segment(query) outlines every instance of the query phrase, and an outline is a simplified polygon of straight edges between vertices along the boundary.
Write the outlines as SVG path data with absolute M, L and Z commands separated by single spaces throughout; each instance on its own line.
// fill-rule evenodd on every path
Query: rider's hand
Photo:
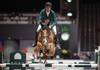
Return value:
M 51 29 L 51 25 L 49 25 L 50 30 Z

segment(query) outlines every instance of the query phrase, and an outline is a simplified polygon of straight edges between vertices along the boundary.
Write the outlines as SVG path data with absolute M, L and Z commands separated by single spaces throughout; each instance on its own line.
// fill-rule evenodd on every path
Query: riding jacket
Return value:
M 49 21 L 50 21 L 48 25 L 49 25 L 52 27 L 55 25 L 56 25 L 57 17 L 56 19 L 56 14 L 52 9 L 50 12 L 48 17 L 44 8 L 43 11 L 42 9 L 38 17 L 38 23 L 42 25 L 42 27 L 46 27 L 47 25 L 43 25 L 41 22 L 45 19 L 49 19 Z

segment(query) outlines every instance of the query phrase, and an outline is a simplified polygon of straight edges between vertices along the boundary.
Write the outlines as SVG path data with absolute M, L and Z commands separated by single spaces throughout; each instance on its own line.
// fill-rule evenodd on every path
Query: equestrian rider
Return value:
M 45 8 L 41 10 L 41 11 L 38 17 L 38 21 L 39 25 L 37 29 L 37 31 L 38 33 L 40 29 L 44 29 L 48 27 L 51 29 L 52 29 L 52 30 L 56 36 L 57 32 L 56 27 L 56 21 L 57 21 L 56 17 L 56 13 L 52 10 L 52 3 L 50 2 L 46 2 L 45 4 Z

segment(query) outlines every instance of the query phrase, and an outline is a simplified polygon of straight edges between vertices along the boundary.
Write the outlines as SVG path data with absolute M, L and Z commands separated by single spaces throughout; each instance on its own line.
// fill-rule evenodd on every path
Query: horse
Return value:
M 54 58 L 55 54 L 56 46 L 56 37 L 54 33 L 50 28 L 45 28 L 47 29 L 41 29 L 38 33 L 37 40 L 36 44 L 35 51 L 37 54 L 37 55 L 41 55 L 42 52 L 42 58 L 43 56 L 46 60 L 47 57 L 47 60 L 50 56 L 50 58 Z

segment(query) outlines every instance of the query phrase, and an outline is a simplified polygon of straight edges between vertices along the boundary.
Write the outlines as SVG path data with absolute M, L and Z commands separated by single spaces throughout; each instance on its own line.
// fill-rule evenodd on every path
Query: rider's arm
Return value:
M 52 17 L 50 23 L 50 25 L 52 28 L 55 24 L 56 26 L 57 20 L 56 14 L 53 10 L 52 12 Z
M 40 23 L 41 22 L 43 17 L 43 13 L 44 9 L 42 11 L 41 9 L 41 13 L 40 11 L 38 18 L 37 16 L 37 21 L 39 25 Z
M 43 11 L 42 9 L 37 18 L 37 24 L 39 24 L 38 28 L 37 29 L 37 33 L 41 28 L 41 24 L 40 24 L 42 19 Z

